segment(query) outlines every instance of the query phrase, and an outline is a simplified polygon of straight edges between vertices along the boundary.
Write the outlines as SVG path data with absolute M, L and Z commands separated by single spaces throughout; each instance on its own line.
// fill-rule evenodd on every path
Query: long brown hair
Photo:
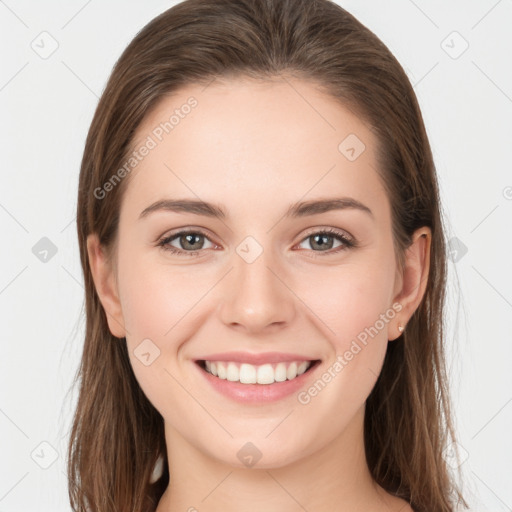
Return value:
M 379 142 L 379 172 L 391 202 L 394 245 L 400 262 L 414 230 L 424 225 L 432 228 L 431 265 L 425 295 L 400 338 L 389 344 L 382 371 L 366 403 L 364 431 L 367 462 L 374 480 L 389 492 L 406 499 L 416 511 L 452 512 L 457 502 L 467 506 L 442 453 L 455 438 L 446 376 L 443 337 L 446 272 L 446 249 L 435 166 L 415 93 L 402 67 L 387 48 L 372 32 L 334 2 L 325 0 L 187 0 L 163 12 L 140 31 L 118 59 L 98 105 L 88 133 L 80 171 L 77 212 L 77 228 L 85 288 L 86 330 L 82 358 L 73 384 L 81 385 L 70 437 L 68 459 L 69 495 L 73 511 L 154 511 L 169 481 L 163 419 L 141 390 L 131 368 L 125 341 L 112 336 L 92 279 L 86 245 L 87 236 L 95 232 L 108 255 L 114 259 L 121 198 L 129 178 L 110 188 L 106 199 L 97 192 L 117 174 L 132 149 L 134 132 L 148 113 L 163 96 L 189 84 L 207 84 L 214 79 L 238 76 L 266 79 L 288 75 L 319 83 L 330 95 L 355 112 L 372 128 Z M 159 456 L 164 458 L 164 470 L 157 482 L 152 482 L 152 471 Z

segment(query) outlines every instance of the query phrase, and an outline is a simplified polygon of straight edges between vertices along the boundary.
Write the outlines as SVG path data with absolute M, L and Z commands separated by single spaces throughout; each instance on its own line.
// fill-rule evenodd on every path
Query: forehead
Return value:
M 305 195 L 326 195 L 335 191 L 367 201 L 383 193 L 377 170 L 375 136 L 368 125 L 347 106 L 321 91 L 314 83 L 288 78 L 280 80 L 260 81 L 249 79 L 215 80 L 207 86 L 191 84 L 162 99 L 138 127 L 132 146 L 135 151 L 145 145 L 150 148 L 131 173 L 130 182 L 123 201 L 140 208 L 149 201 L 160 199 L 164 193 L 238 204 L 247 208 L 254 198 L 293 202 Z

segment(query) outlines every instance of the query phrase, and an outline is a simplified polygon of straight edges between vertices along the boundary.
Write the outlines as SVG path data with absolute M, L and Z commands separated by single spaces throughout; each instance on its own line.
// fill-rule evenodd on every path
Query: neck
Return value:
M 165 430 L 169 464 L 170 483 L 158 505 L 157 512 L 204 512 L 221 510 L 225 512 L 246 512 L 260 510 L 271 512 L 295 512 L 301 508 L 305 510 L 335 510 L 340 512 L 389 509 L 384 506 L 386 498 L 384 491 L 375 484 L 370 475 L 365 457 L 363 431 L 364 406 L 343 432 L 320 450 L 298 459 L 292 463 L 278 467 L 263 468 L 237 468 L 220 461 L 197 449 L 166 423 Z

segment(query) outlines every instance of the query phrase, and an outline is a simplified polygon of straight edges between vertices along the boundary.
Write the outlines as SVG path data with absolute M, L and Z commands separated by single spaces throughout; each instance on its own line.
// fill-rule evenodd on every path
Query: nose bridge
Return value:
M 249 331 L 257 331 L 273 324 L 282 324 L 290 321 L 294 313 L 293 296 L 282 281 L 285 281 L 283 277 L 279 278 L 279 272 L 280 264 L 271 248 L 266 248 L 253 237 L 246 237 L 236 248 L 233 258 L 233 264 L 234 268 L 231 274 L 229 286 L 230 291 L 224 296 L 221 315 L 224 323 L 241 325 Z

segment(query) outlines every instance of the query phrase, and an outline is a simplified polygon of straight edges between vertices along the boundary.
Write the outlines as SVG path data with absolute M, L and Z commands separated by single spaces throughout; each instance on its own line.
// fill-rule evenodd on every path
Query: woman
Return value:
M 89 131 L 80 172 L 77 225 L 86 290 L 86 337 L 79 374 L 80 392 L 69 445 L 69 492 L 73 510 L 174 512 L 180 510 L 454 511 L 457 503 L 466 505 L 442 455 L 454 439 L 444 363 L 443 332 L 446 257 L 436 172 L 417 99 L 403 69 L 382 42 L 345 10 L 329 0 L 187 0 L 156 17 L 134 38 L 117 63 L 99 103 Z

